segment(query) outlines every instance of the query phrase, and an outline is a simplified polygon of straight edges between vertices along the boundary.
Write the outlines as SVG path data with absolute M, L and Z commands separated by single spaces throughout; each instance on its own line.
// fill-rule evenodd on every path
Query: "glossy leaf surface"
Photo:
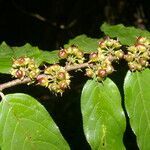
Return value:
M 1 103 L 0 106 L 0 146 L 2 150 L 50 150 L 69 150 L 69 147 L 67 143 L 62 136 L 58 128 L 48 113 L 45 109 L 40 103 L 30 96 L 29 95 L 16 93 L 17 94 L 11 94 L 7 95 L 3 98 Z
M 64 46 L 66 48 L 72 45 L 74 45 L 78 46 L 79 49 L 86 53 L 89 53 L 97 50 L 98 46 L 98 43 L 99 39 L 96 39 L 88 37 L 85 35 L 80 35 L 78 36 L 73 39 L 69 40 L 69 43 Z
M 129 71 L 126 76 L 124 85 L 125 97 L 125 104 L 126 108 L 129 118 L 132 129 L 134 132 L 137 138 L 137 142 L 140 149 L 141 150 L 149 150 L 150 148 L 150 141 L 149 143 L 150 137 L 150 70 L 148 69 L 145 70 L 141 72 L 132 72 L 132 73 Z
M 123 139 L 123 134 L 125 130 L 126 123 L 125 122 L 125 116 L 123 110 L 121 106 L 121 99 L 120 94 L 116 86 L 110 79 L 106 79 L 103 83 L 100 83 L 93 80 L 89 80 L 85 85 L 82 92 L 81 101 L 81 107 L 83 119 L 84 132 L 87 139 L 87 140 L 91 146 L 92 150 L 99 150 L 103 149 L 108 150 L 122 150 L 126 148 L 124 148 Z
M 34 58 L 38 65 L 40 65 L 44 62 L 51 64 L 59 62 L 58 51 L 51 51 L 53 52 L 43 51 L 38 48 L 39 47 L 34 47 L 29 44 L 23 45 L 25 46 L 17 47 L 12 47 L 8 46 L 4 41 L 0 46 L 0 73 L 5 73 L 9 74 L 12 65 L 13 59 L 15 59 L 19 57 L 25 56 L 27 57 Z
M 150 39 L 150 32 L 149 32 L 145 30 L 138 29 L 133 27 L 125 27 L 125 26 L 121 24 L 115 25 L 110 25 L 106 23 L 105 23 L 101 26 L 101 30 L 107 35 L 113 38 L 116 37 L 118 38 L 120 42 L 124 45 L 133 45 L 135 43 L 136 39 L 136 37 L 141 36 L 145 37 L 149 37 Z

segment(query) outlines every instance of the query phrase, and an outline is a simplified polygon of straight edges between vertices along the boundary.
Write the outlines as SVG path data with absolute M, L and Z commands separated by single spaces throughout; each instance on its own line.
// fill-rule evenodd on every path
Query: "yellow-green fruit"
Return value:
M 98 53 L 96 52 L 92 52 L 94 53 L 91 53 L 89 57 L 91 62 L 95 62 L 99 60 L 98 55 Z
M 47 76 L 45 75 L 39 75 L 37 78 L 38 85 L 39 84 L 42 86 L 48 87 L 49 81 Z
M 137 48 L 139 52 L 145 52 L 146 50 L 146 46 L 143 44 L 137 44 L 136 48 Z
M 117 50 L 116 52 L 115 50 L 115 56 L 120 59 L 123 58 L 124 54 L 125 53 L 121 50 Z
M 113 73 L 114 69 L 112 65 L 108 65 L 106 68 L 107 75 L 108 74 L 109 74 Z
M 126 54 L 125 56 L 124 54 L 124 59 L 129 62 L 133 61 L 134 57 L 133 54 Z
M 91 79 L 94 75 L 94 71 L 90 68 L 87 68 L 86 71 L 86 76 L 90 77 Z
M 58 72 L 57 77 L 58 80 L 65 80 L 66 78 L 65 72 Z

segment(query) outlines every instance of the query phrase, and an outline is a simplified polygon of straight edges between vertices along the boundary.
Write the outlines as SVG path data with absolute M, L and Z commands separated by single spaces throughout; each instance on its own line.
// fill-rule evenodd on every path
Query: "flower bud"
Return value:
M 59 93 L 60 92 L 60 88 L 58 84 L 54 83 L 50 83 L 48 87 L 50 90 L 56 93 Z
M 87 68 L 86 71 L 86 76 L 90 77 L 91 79 L 94 75 L 94 71 L 90 68 Z
M 45 75 L 40 75 L 36 78 L 39 85 L 40 84 L 42 86 L 48 87 L 49 81 L 47 76 Z
M 146 67 L 147 65 L 148 67 L 148 61 L 146 59 L 142 58 L 141 59 L 140 57 L 139 62 L 141 65 Z
M 17 70 L 15 74 L 15 77 L 21 79 L 23 79 L 25 75 L 25 72 L 22 70 Z
M 16 68 L 17 67 L 25 66 L 26 65 L 25 60 L 25 58 L 23 57 L 21 57 L 13 61 L 13 63 L 12 67 Z
M 79 50 L 76 46 L 72 46 L 72 52 L 74 55 L 78 55 L 76 54 L 80 51 Z
M 131 71 L 135 71 L 136 69 L 136 67 L 134 63 L 133 62 L 129 62 L 128 64 L 129 68 Z
M 57 77 L 58 80 L 65 80 L 66 78 L 65 72 L 58 72 Z
M 133 61 L 134 57 L 133 58 L 133 54 L 126 54 L 125 56 L 124 54 L 124 59 L 128 62 L 129 62 Z
M 137 50 L 141 52 L 145 52 L 146 50 L 146 48 L 144 44 L 137 44 L 136 46 Z
M 133 62 L 128 63 L 128 65 L 131 71 L 137 71 L 135 70 L 141 71 L 142 70 L 142 66 L 136 62 L 135 61 Z
M 83 52 L 79 51 L 76 53 L 77 58 L 79 58 L 79 59 L 83 58 L 84 55 Z
M 115 58 L 116 57 L 112 56 L 112 54 L 110 54 L 108 55 L 106 60 L 110 62 L 111 63 Z
M 119 59 L 123 58 L 124 54 L 125 53 L 121 50 L 117 50 L 116 52 L 115 50 L 115 56 Z
M 62 68 L 57 64 L 55 64 L 51 66 L 45 68 L 44 73 L 47 74 L 53 74 L 51 73 L 56 72 L 60 70 Z
M 106 48 L 106 44 L 104 40 L 100 40 L 102 41 L 99 41 L 99 47 L 103 49 Z
M 107 73 L 105 69 L 99 69 L 98 72 L 98 77 L 100 77 L 105 78 L 103 77 L 107 76 Z
M 143 53 L 142 56 L 142 57 L 146 59 L 150 59 L 149 52 L 147 51 Z
M 99 60 L 98 55 L 98 53 L 96 52 L 92 52 L 94 53 L 91 53 L 89 57 L 91 62 L 95 62 Z
M 144 44 L 145 43 L 147 39 L 145 37 L 141 37 L 141 36 L 137 38 L 137 43 Z
M 25 65 L 25 58 L 23 57 L 21 57 L 17 59 L 18 63 L 18 65 L 21 65 L 19 66 L 24 65 Z
M 58 56 L 62 59 L 66 59 L 68 55 L 66 51 L 66 49 L 63 49 L 59 51 Z
M 114 69 L 112 65 L 108 65 L 110 66 L 107 66 L 106 70 L 107 74 L 109 74 L 113 73 Z
M 136 46 L 130 46 L 129 48 L 128 46 L 128 51 L 135 53 L 137 50 Z
M 59 81 L 59 88 L 64 91 L 68 86 L 68 85 L 65 81 L 61 81 L 60 83 Z
M 106 41 L 106 46 L 111 47 L 112 47 L 114 43 L 112 39 L 110 39 Z
M 121 46 L 121 45 L 116 39 L 113 44 L 113 46 L 115 49 L 119 49 Z
M 39 69 L 35 69 L 30 71 L 28 76 L 32 79 L 36 78 L 39 74 L 40 72 L 40 70 Z
M 136 70 L 141 71 L 143 69 L 141 64 L 137 64 L 136 66 Z

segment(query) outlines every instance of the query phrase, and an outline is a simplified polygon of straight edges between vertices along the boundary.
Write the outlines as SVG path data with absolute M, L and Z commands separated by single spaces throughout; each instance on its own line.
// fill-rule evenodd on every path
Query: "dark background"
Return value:
M 69 39 L 74 37 L 77 35 L 85 33 L 86 34 L 93 37 L 97 37 L 101 36 L 99 28 L 101 24 L 105 21 L 109 23 L 114 24 L 122 23 L 125 25 L 132 25 L 138 27 L 150 29 L 149 23 L 150 11 L 149 6 L 150 2 L 145 0 L 133 0 L 129 1 L 125 0 L 65 0 L 6 0 L 0 0 L 0 41 L 5 41 L 11 45 L 22 45 L 29 41 L 32 45 L 36 45 L 43 49 L 51 50 L 53 49 L 57 49 L 66 43 Z M 41 16 L 46 20 L 44 21 L 40 20 L 37 15 Z
M 134 26 L 140 28 L 150 30 L 150 1 L 138 0 L 130 0 L 132 1 L 123 0 L 61 0 L 0 0 L 0 42 L 4 41 L 8 44 L 12 46 L 19 46 L 23 45 L 28 42 L 33 45 L 37 46 L 41 49 L 47 50 L 51 51 L 52 50 L 58 49 L 64 45 L 69 39 L 74 37 L 80 34 L 86 34 L 92 37 L 100 37 L 103 35 L 100 31 L 100 26 L 103 22 L 107 22 L 111 24 L 115 24 L 122 23 L 127 26 Z M 46 108 L 48 110 L 59 127 L 63 135 L 68 142 L 72 150 L 86 150 L 91 149 L 86 141 L 83 133 L 82 122 L 80 107 L 80 97 L 82 88 L 87 79 L 80 73 L 77 73 L 73 79 L 72 78 L 71 90 L 68 90 L 62 97 L 58 96 L 57 97 L 51 93 L 46 89 L 36 86 L 37 87 L 23 85 L 15 87 L 5 90 L 5 93 L 9 93 L 20 92 L 27 93 L 33 96 L 39 100 Z M 129 126 L 127 126 L 126 132 L 124 138 L 124 142 L 128 150 L 135 150 L 137 149 L 135 137 Z M 6 78 L 6 76 L 2 75 L 0 77 L 1 80 L 7 80 L 11 77 Z M 119 80 L 115 82 L 120 82 Z

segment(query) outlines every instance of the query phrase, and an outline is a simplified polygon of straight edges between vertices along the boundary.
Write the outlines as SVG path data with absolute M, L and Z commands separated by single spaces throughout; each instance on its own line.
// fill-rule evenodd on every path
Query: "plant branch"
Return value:
M 24 78 L 23 80 L 17 79 L 11 81 L 1 84 L 0 85 L 0 91 L 1 91 L 7 88 L 17 85 L 21 84 L 25 84 L 31 81 L 31 79 L 29 78 Z
M 84 64 L 71 65 L 66 65 L 65 68 L 66 71 L 70 71 L 79 69 L 84 68 L 85 68 L 92 65 L 93 64 L 86 63 L 82 63 Z
M 0 85 L 0 91 L 4 90 L 4 89 L 12 87 L 18 85 L 22 84 L 26 84 L 32 81 L 31 79 L 27 77 L 27 78 L 22 79 L 24 80 L 18 79 L 17 79 L 1 84 Z M 87 66 L 92 66 L 92 64 L 86 63 L 82 63 L 84 64 L 70 65 L 66 65 L 65 68 L 66 71 L 70 71 L 79 69 L 89 67 Z

